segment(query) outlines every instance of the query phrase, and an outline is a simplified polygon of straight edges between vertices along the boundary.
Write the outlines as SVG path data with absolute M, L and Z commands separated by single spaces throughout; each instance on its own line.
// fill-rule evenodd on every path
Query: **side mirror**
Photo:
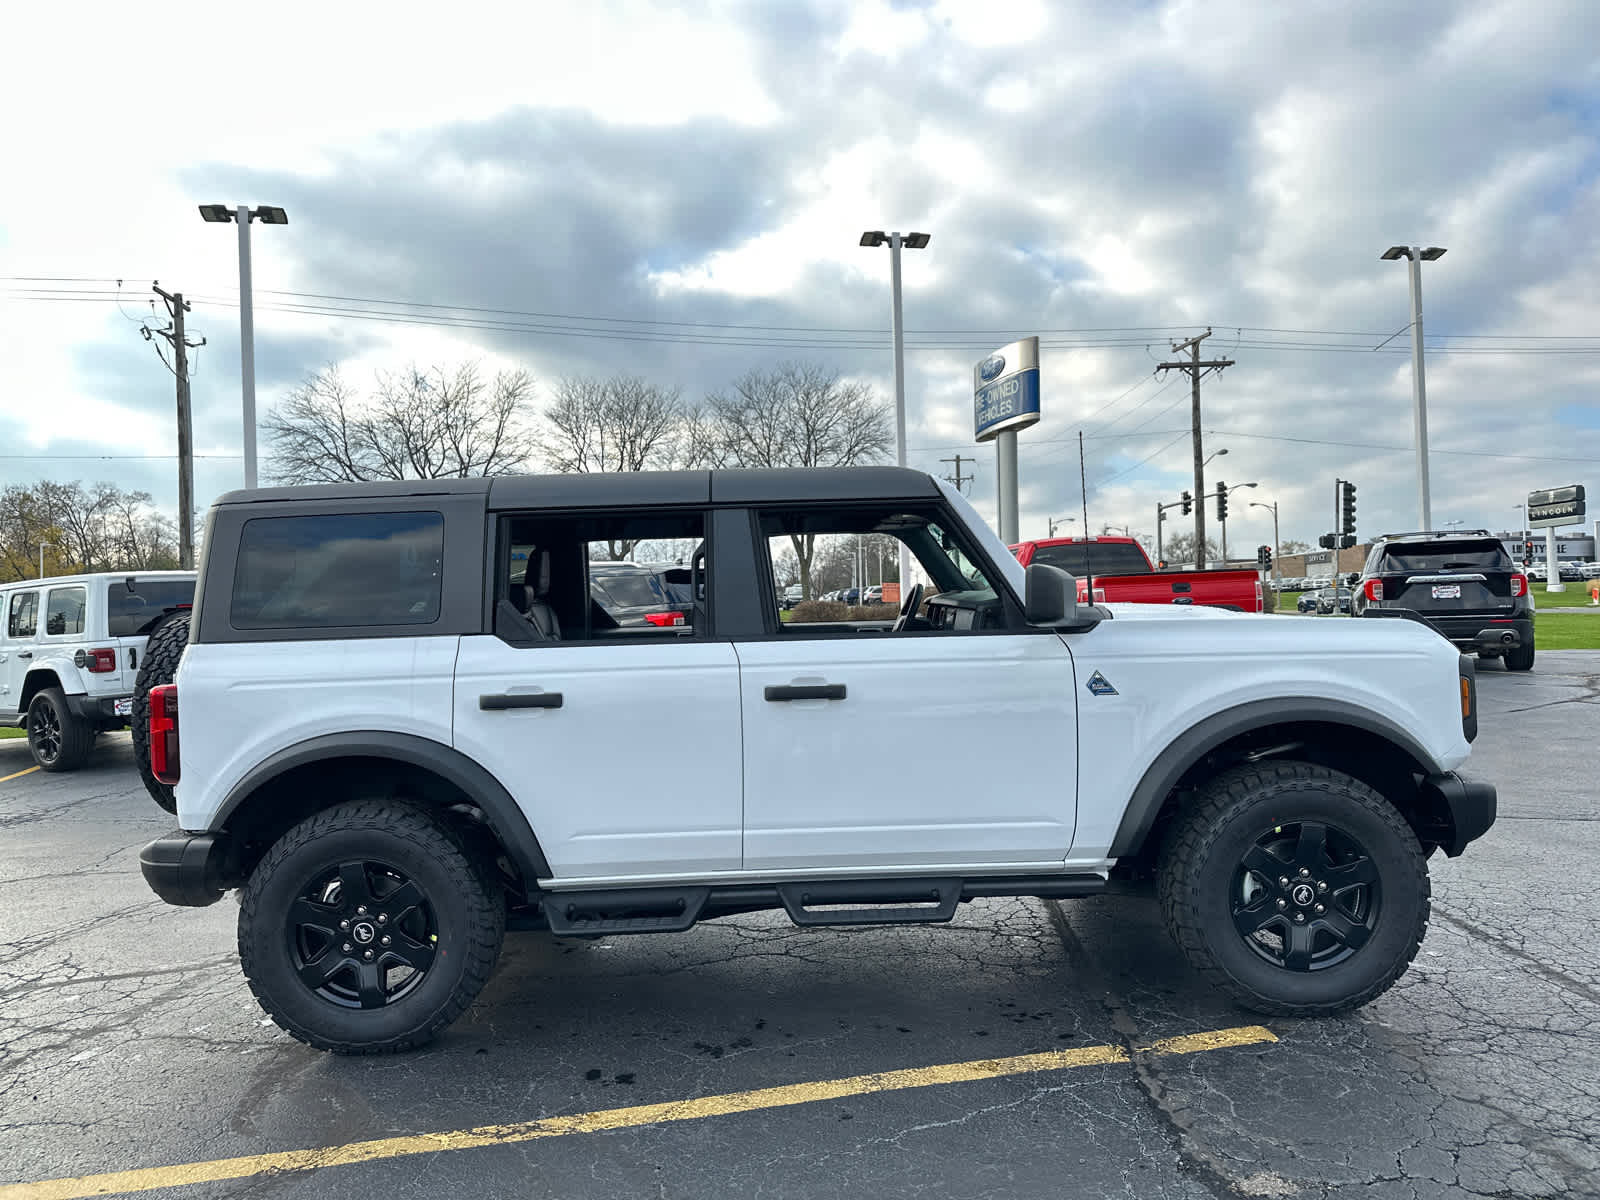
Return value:
M 1074 624 L 1077 620 L 1077 581 L 1072 575 L 1056 567 L 1038 563 L 1028 565 L 1025 570 L 1025 619 L 1030 626 L 1055 627 Z

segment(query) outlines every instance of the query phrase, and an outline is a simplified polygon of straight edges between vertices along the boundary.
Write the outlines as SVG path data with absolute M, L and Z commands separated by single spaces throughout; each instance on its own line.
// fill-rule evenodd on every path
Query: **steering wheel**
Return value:
M 916 583 L 911 586 L 901 606 L 899 614 L 892 628 L 892 632 L 899 633 L 905 629 L 909 621 L 916 613 L 920 605 L 924 590 L 924 584 Z

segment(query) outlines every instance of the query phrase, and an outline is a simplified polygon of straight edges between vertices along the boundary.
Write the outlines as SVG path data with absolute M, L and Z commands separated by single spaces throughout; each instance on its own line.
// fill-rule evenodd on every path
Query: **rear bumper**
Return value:
M 152 841 L 140 851 L 141 870 L 147 884 L 156 895 L 169 904 L 194 907 L 207 906 L 219 900 L 226 890 L 223 884 L 228 858 L 228 841 L 225 834 L 200 833 L 194 834 L 178 830 Z
M 76 718 L 96 723 L 125 723 L 130 719 L 127 714 L 119 714 L 114 710 L 118 701 L 129 701 L 132 696 L 107 696 L 67 695 L 65 699 L 69 711 Z
M 1423 798 L 1435 816 L 1437 828 L 1429 832 L 1437 836 L 1439 844 L 1451 858 L 1459 856 L 1468 844 L 1480 837 L 1493 825 L 1497 814 L 1497 792 L 1492 784 L 1464 780 L 1453 772 L 1427 776 L 1422 785 Z

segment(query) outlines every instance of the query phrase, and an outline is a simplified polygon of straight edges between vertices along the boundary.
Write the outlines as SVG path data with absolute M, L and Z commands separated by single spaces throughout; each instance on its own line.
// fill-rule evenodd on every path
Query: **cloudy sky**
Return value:
M 910 463 L 943 474 L 953 455 L 976 456 L 975 503 L 994 514 L 994 448 L 972 444 L 971 365 L 993 347 L 1028 333 L 1042 336 L 1043 422 L 1021 435 L 1022 534 L 1042 536 L 1047 517 L 1080 513 L 1076 434 L 1087 434 L 1090 519 L 1152 532 L 1152 507 L 1192 484 L 1186 378 L 1153 372 L 1173 342 L 1212 327 L 1205 349 L 1238 364 L 1204 384 L 1205 450 L 1228 449 L 1207 475 L 1260 486 L 1235 500 L 1232 547 L 1270 539 L 1271 517 L 1243 500 L 1278 501 L 1284 538 L 1313 539 L 1330 526 L 1334 476 L 1358 482 L 1362 531 L 1416 527 L 1406 265 L 1378 259 L 1395 242 L 1448 247 L 1424 272 L 1434 520 L 1504 528 L 1530 488 L 1600 480 L 1600 48 L 1592 0 L 1453 3 L 1067 0 L 800 3 L 301 5 L 73 6 L 28 5 L 9 15 L 0 201 L 0 480 L 109 479 L 176 505 L 172 379 L 140 332 L 154 279 L 193 298 L 197 502 L 241 483 L 236 244 L 232 228 L 201 223 L 197 203 L 280 205 L 292 223 L 254 229 L 258 381 L 263 408 L 309 372 L 338 361 L 363 382 L 378 368 L 466 359 L 527 366 L 539 380 L 626 371 L 700 395 L 758 364 L 815 359 L 892 392 L 887 251 L 858 248 L 862 229 L 927 230 L 932 245 L 904 257 Z

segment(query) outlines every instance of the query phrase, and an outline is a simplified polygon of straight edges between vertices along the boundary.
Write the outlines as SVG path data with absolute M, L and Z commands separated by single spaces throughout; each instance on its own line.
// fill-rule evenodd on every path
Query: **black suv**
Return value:
M 1355 615 L 1387 615 L 1389 610 L 1409 609 L 1416 612 L 1456 646 L 1484 658 L 1503 657 L 1509 670 L 1530 670 L 1535 660 L 1533 609 L 1527 576 L 1488 530 L 1421 532 L 1384 535 L 1373 544 L 1353 599 Z

